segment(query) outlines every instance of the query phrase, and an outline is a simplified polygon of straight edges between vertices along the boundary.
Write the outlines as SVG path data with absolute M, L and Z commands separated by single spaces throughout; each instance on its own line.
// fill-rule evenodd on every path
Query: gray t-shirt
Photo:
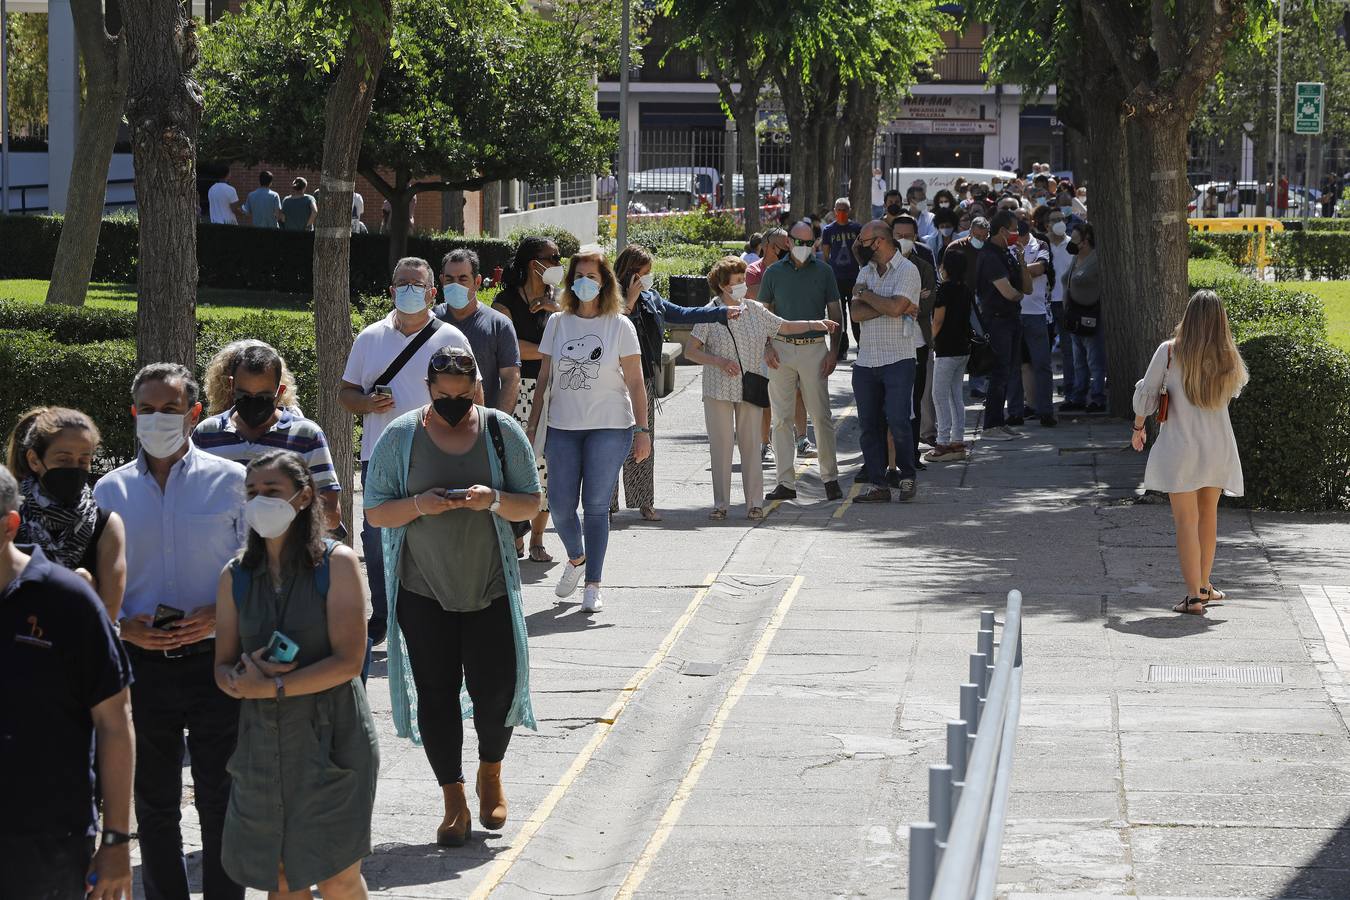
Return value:
M 265 187 L 261 187 L 248 194 L 243 208 L 250 214 L 253 227 L 272 229 L 281 227 L 274 214 L 281 208 L 281 198 L 275 191 Z
M 284 229 L 294 231 L 310 231 L 309 219 L 311 212 L 317 209 L 317 202 L 312 195 L 305 194 L 300 196 L 287 196 L 281 203 L 282 211 L 285 217 Z
M 472 612 L 488 608 L 493 600 L 508 593 L 492 512 L 454 508 L 438 515 L 415 518 L 407 528 L 398 566 L 401 585 L 415 593 L 434 598 L 448 612 Z M 485 418 L 480 436 L 465 455 L 448 454 L 437 447 L 423 425 L 417 425 L 410 454 L 407 488 L 411 497 L 433 488 L 463 489 L 477 484 L 491 485 Z
M 439 318 L 457 327 L 469 341 L 482 378 L 485 406 L 496 408 L 500 386 L 499 369 L 520 366 L 521 361 L 518 342 L 514 326 L 510 318 L 480 302 L 473 314 L 461 320 L 454 318 L 453 313 L 446 304 L 439 304 L 433 311 Z

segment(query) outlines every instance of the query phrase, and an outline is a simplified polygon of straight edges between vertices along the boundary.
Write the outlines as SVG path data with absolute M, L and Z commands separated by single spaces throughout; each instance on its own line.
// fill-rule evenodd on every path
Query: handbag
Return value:
M 1168 357 L 1164 375 L 1164 380 L 1160 390 L 1156 416 L 1156 420 L 1160 426 L 1166 422 L 1168 418 L 1169 408 L 1169 394 L 1166 384 L 1166 377 L 1167 373 L 1170 369 L 1170 363 L 1172 352 L 1172 346 L 1169 341 L 1167 351 Z
M 744 366 L 734 334 L 727 323 L 723 324 L 731 337 L 737 358 L 737 362 L 741 369 L 742 401 L 764 409 L 770 408 L 769 389 L 769 379 L 759 373 L 746 371 Z
M 970 349 L 966 370 L 973 377 L 982 377 L 992 372 L 996 366 L 997 360 L 990 343 L 989 334 L 979 311 L 978 302 L 972 302 L 969 327 L 970 331 Z
M 487 421 L 488 431 L 500 466 L 504 487 L 507 467 L 506 455 L 500 422 L 495 411 L 489 411 Z M 521 522 L 507 520 L 515 538 L 520 539 L 531 531 L 531 523 L 528 519 Z

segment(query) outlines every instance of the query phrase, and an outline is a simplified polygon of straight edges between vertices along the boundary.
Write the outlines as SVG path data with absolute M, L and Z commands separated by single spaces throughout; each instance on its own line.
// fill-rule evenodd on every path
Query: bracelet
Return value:
M 642 426 L 635 426 L 635 433 L 644 433 L 649 435 L 652 433 L 650 427 Z
M 274 682 L 276 693 L 275 697 L 277 700 L 284 699 L 285 693 L 284 682 L 282 676 L 274 676 Z
M 1146 430 L 1146 425 L 1141 425 L 1139 426 L 1132 426 L 1134 432 L 1138 432 Z
M 417 512 L 421 517 L 427 515 L 421 510 L 419 505 L 418 500 L 419 495 L 413 495 L 414 505 Z

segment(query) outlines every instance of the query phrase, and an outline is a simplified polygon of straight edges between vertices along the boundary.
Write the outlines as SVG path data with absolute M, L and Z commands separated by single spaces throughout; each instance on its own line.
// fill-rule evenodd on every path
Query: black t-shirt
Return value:
M 945 311 L 941 329 L 934 339 L 934 352 L 937 357 L 951 357 L 968 355 L 970 351 L 970 326 L 972 295 L 968 287 L 962 282 L 944 282 L 935 291 L 934 313 L 938 308 Z
M 518 341 L 539 344 L 542 339 L 545 326 L 552 313 L 545 309 L 533 311 L 519 288 L 509 287 L 503 289 L 492 304 L 493 308 L 504 313 L 511 319 Z M 521 378 L 538 379 L 541 362 L 539 359 L 527 360 L 522 357 L 521 364 Z
M 979 252 L 977 259 L 977 280 L 976 292 L 984 315 L 996 318 L 1007 318 L 1021 315 L 1020 294 L 1017 300 L 1007 300 L 994 285 L 997 280 L 1006 278 L 1013 287 L 1021 287 L 1020 271 L 1010 250 L 988 241 Z
M 99 599 L 85 580 L 48 560 L 37 547 L 18 548 L 33 557 L 15 581 L 0 588 L 0 738 L 0 771 L 6 773 L 4 816 L 0 816 L 0 833 L 54 836 L 93 836 L 98 832 L 94 798 L 94 731 L 91 709 L 132 683 L 130 664 Z

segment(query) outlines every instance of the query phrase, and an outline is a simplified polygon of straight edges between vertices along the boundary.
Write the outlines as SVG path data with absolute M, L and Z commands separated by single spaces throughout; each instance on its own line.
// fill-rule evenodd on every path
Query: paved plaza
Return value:
M 614 518 L 602 615 L 582 616 L 577 599 L 555 604 L 556 566 L 522 564 L 538 733 L 518 730 L 503 769 L 512 812 L 507 827 L 453 851 L 433 845 L 441 797 L 421 748 L 394 737 L 381 649 L 369 687 L 382 744 L 373 855 L 364 868 L 372 895 L 385 898 L 516 897 L 899 897 L 905 893 L 908 822 L 926 817 L 927 765 L 944 761 L 944 723 L 955 716 L 981 609 L 1001 609 L 1008 589 L 1025 594 L 1024 695 L 999 894 L 1012 897 L 1350 898 L 1350 529 L 1344 517 L 1261 514 L 1223 508 L 1215 580 L 1232 598 L 1202 618 L 1169 613 L 1181 595 L 1166 503 L 1135 503 L 1144 458 L 1125 449 L 1129 426 L 1101 418 L 1069 420 L 1007 443 L 977 442 L 967 464 L 929 466 L 913 504 L 826 504 L 813 464 L 802 465 L 801 498 L 754 524 L 735 505 L 727 522 L 709 522 L 712 491 L 697 368 L 685 367 L 656 421 L 657 501 L 667 521 L 647 524 L 629 510 Z M 846 365 L 833 376 L 845 495 L 860 461 Z M 195 814 L 186 806 L 185 835 L 196 842 Z M 477 759 L 470 729 L 465 769 Z

